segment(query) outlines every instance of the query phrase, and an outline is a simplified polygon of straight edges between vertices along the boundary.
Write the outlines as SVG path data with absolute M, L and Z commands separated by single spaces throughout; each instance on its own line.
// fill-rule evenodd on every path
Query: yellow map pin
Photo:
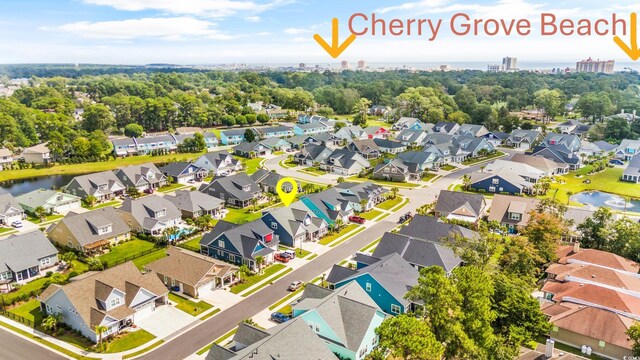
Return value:
M 276 188 L 277 193 L 284 205 L 288 207 L 294 200 L 298 192 L 298 187 L 297 183 L 294 179 L 287 177 L 280 179 Z M 291 184 L 289 188 L 287 185 L 283 190 L 284 184 Z

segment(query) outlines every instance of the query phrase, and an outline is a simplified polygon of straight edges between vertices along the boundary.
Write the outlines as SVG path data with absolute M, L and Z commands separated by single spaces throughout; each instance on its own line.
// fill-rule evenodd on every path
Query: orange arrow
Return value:
M 637 14 L 634 12 L 630 14 L 631 25 L 630 32 L 630 46 L 625 43 L 620 37 L 616 36 L 614 37 L 614 41 L 631 59 L 635 61 L 640 58 L 640 48 L 638 47 L 637 36 Z
M 315 34 L 313 37 L 323 48 L 326 51 L 335 59 L 349 46 L 354 42 L 356 38 L 356 34 L 352 34 L 341 44 L 339 44 L 339 23 L 337 18 L 332 18 L 332 42 L 331 47 L 319 34 Z

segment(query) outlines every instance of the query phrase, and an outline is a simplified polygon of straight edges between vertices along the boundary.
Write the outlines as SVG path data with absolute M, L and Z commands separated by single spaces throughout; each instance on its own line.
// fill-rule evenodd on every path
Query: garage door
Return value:
M 65 213 L 78 208 L 80 207 L 80 203 L 78 201 L 77 203 L 73 203 L 62 205 L 57 207 L 57 212 L 60 213 Z
M 212 280 L 202 284 L 198 287 L 198 292 L 203 291 L 210 290 L 214 290 L 215 282 L 213 278 Z
M 527 149 L 529 148 L 529 144 L 527 143 L 522 142 L 521 144 L 520 142 L 520 148 L 523 149 Z
M 141 308 L 136 311 L 135 315 L 135 319 L 138 320 L 146 317 L 153 313 L 155 305 L 155 303 L 154 302 L 150 302 L 150 303 Z

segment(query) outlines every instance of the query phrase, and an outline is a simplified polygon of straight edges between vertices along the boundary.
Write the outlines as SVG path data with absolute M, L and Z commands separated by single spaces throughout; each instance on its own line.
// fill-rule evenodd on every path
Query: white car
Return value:
M 21 221 L 15 221 L 11 223 L 11 226 L 15 228 L 21 228 L 23 225 Z

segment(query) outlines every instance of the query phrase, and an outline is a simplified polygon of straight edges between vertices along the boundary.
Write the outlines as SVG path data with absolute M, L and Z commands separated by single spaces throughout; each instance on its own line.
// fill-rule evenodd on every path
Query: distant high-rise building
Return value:
M 344 59 L 341 63 L 341 69 L 344 70 L 348 70 L 349 68 L 349 62 L 345 60 Z
M 593 60 L 590 56 L 588 59 L 580 61 L 576 63 L 576 72 L 598 73 L 612 74 L 614 71 L 615 60 Z
M 359 60 L 357 64 L 358 69 L 365 69 L 366 67 L 366 61 L 362 60 Z
M 517 58 L 511 57 L 504 57 L 502 60 L 502 64 L 504 71 L 509 71 L 516 70 L 517 68 Z
M 502 65 L 494 64 L 490 64 L 489 66 L 488 64 L 487 71 L 490 72 L 500 72 L 504 71 L 504 66 Z

